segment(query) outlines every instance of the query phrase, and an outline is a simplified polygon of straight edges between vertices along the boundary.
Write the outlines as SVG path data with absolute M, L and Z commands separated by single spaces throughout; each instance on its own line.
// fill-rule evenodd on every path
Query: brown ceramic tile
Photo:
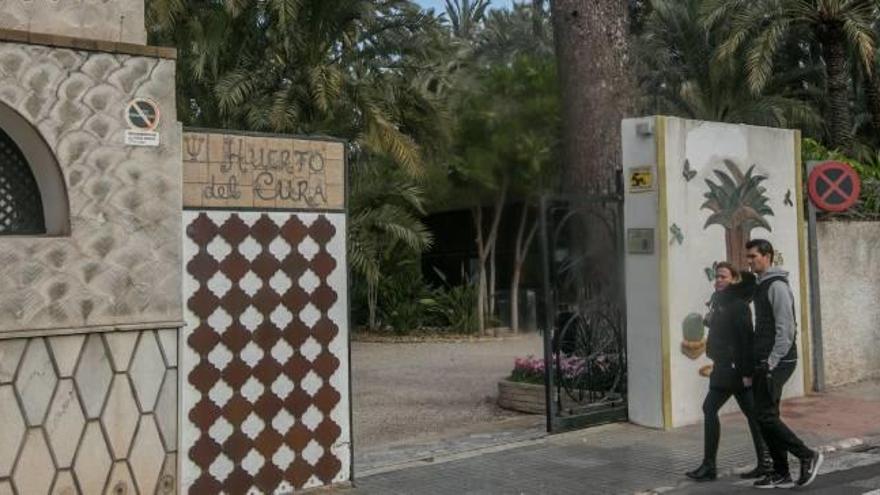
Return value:
M 221 372 L 212 364 L 205 359 L 202 359 L 198 365 L 189 373 L 188 377 L 189 383 L 193 385 L 196 389 L 206 395 L 221 377 Z
M 224 452 L 234 463 L 239 464 L 247 455 L 253 447 L 253 441 L 240 431 L 236 431 L 224 442 L 223 447 Z
M 275 453 L 273 452 L 266 456 L 268 460 L 254 478 L 254 481 L 257 487 L 266 493 L 273 493 L 277 488 L 284 477 L 284 472 L 279 469 L 275 464 L 271 462 L 271 456 Z
M 228 403 L 224 406 L 223 410 L 224 416 L 234 427 L 238 428 L 250 414 L 253 410 L 253 406 L 237 392 Z M 237 391 L 240 387 L 236 387 Z
M 316 394 L 314 398 L 314 405 L 325 414 L 329 414 L 334 409 L 341 399 L 341 395 L 336 389 L 329 385 L 325 384 Z
M 201 213 L 186 229 L 187 236 L 200 246 L 205 246 L 218 234 L 218 227 L 205 213 Z
M 203 358 L 207 356 L 220 340 L 220 336 L 207 325 L 207 323 L 203 323 L 193 331 L 187 339 L 188 345 Z
M 327 484 L 331 483 L 341 469 L 342 465 L 338 458 L 333 455 L 325 445 L 325 453 L 315 466 L 315 473 L 321 481 Z
M 239 282 L 250 269 L 250 265 L 247 259 L 236 250 L 231 253 L 220 263 L 219 268 L 226 277 L 234 283 Z
M 233 214 L 229 218 L 220 228 L 220 235 L 232 246 L 238 246 L 250 233 L 250 229 L 247 224 L 243 221 L 239 215 Z
M 268 215 L 263 214 L 251 228 L 251 234 L 253 238 L 265 248 L 267 246 L 278 236 L 279 228 L 268 216 Z
M 301 489 L 309 480 L 313 474 L 313 467 L 300 457 L 297 457 L 285 472 L 285 477 L 291 481 L 295 489 Z
M 325 245 L 332 239 L 336 232 L 335 228 L 324 215 L 319 215 L 317 219 L 310 225 L 308 230 L 310 238 L 311 236 L 318 244 Z
M 220 265 L 218 263 L 208 252 L 203 250 L 187 263 L 187 272 L 191 275 L 198 281 L 203 284 L 207 282 L 217 271 Z
M 231 494 L 245 494 L 253 486 L 253 478 L 238 465 L 225 481 L 223 485 L 225 492 Z
M 235 390 L 239 390 L 247 381 L 251 375 L 251 368 L 246 363 L 236 356 L 232 360 L 222 371 L 222 377 L 227 384 Z
M 207 396 L 203 396 L 201 400 L 189 412 L 188 417 L 191 422 L 204 432 L 208 431 L 211 427 L 222 414 L 222 410 L 211 400 Z
M 214 461 L 221 451 L 221 447 L 208 436 L 206 435 L 202 435 L 189 451 L 189 456 L 191 460 L 204 470 L 207 470 Z

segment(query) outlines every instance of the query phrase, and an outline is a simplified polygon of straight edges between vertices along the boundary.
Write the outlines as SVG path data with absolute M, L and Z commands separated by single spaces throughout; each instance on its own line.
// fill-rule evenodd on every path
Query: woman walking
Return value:
M 754 415 L 754 403 L 751 386 L 754 363 L 754 332 L 749 304 L 756 287 L 755 277 L 750 273 L 739 273 L 730 263 L 722 262 L 716 265 L 714 286 L 716 290 L 709 303 L 709 312 L 704 321 L 709 330 L 706 353 L 714 364 L 710 377 L 710 387 L 703 404 L 704 420 L 704 455 L 702 464 L 695 470 L 685 474 L 690 478 L 699 481 L 709 481 L 717 478 L 716 459 L 720 437 L 720 424 L 718 412 L 732 395 L 747 419 L 758 461 L 755 469 L 742 475 L 743 478 L 758 478 L 772 471 L 772 460 L 761 436 L 759 426 Z

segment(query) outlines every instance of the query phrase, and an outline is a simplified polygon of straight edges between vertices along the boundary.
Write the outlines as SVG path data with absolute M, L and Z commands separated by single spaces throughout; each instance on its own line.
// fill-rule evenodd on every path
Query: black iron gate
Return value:
M 547 404 L 547 430 L 553 433 L 614 421 L 625 421 L 627 417 L 626 391 L 627 381 L 623 233 L 623 192 L 619 177 L 608 187 L 599 187 L 586 194 L 574 196 L 551 195 L 541 198 L 541 257 L 543 264 L 543 310 L 545 385 Z

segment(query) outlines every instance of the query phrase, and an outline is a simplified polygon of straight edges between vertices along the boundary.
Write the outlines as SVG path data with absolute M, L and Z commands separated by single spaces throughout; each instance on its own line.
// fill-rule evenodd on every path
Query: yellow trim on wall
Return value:
M 809 292 L 808 275 L 808 249 L 805 230 L 804 207 L 804 196 L 803 192 L 804 186 L 801 143 L 801 132 L 796 130 L 794 136 L 795 170 L 797 222 L 797 234 L 799 250 L 800 295 L 800 318 L 804 389 L 805 394 L 809 394 L 813 389 L 812 349 L 808 290 Z
M 666 117 L 658 116 L 655 123 L 656 154 L 657 168 L 657 187 L 659 199 L 658 218 L 657 226 L 659 238 L 659 274 L 661 353 L 662 383 L 662 401 L 663 423 L 665 429 L 672 429 L 671 356 L 670 343 L 669 310 L 669 285 L 668 248 L 669 244 L 667 198 L 666 167 Z

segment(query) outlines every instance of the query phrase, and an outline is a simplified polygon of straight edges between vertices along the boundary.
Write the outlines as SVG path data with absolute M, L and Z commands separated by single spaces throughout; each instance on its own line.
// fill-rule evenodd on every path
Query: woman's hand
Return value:
M 752 386 L 752 378 L 750 377 L 742 377 L 742 379 L 744 387 L 748 388 Z

